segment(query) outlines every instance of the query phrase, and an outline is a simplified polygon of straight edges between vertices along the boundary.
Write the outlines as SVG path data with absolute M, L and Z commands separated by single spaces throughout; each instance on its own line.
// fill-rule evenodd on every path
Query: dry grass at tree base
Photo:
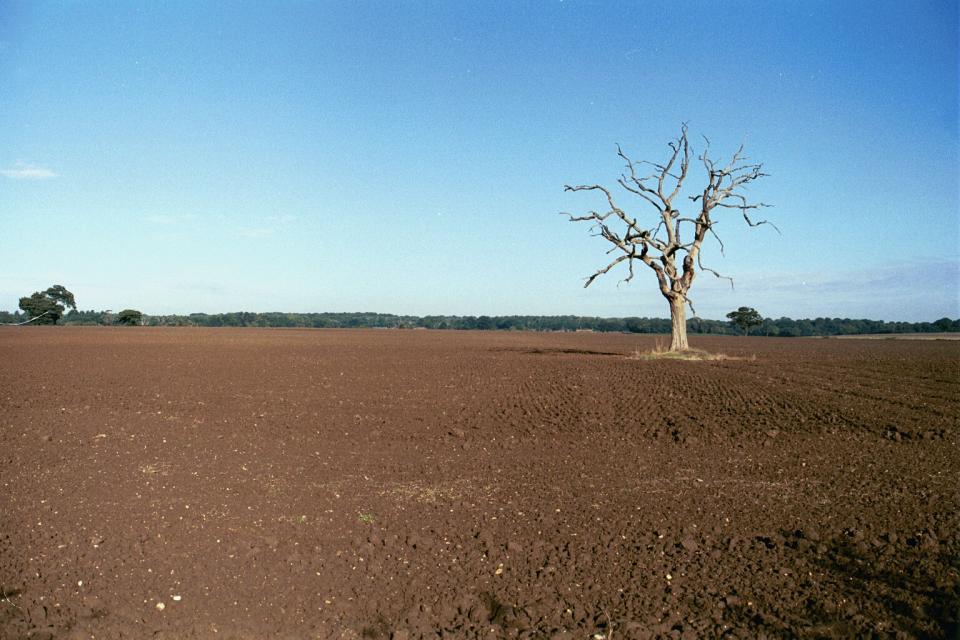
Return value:
M 628 358 L 642 360 L 662 360 L 707 361 L 742 360 L 747 358 L 730 356 L 722 353 L 712 353 L 699 349 L 671 350 L 665 340 L 657 339 L 653 348 L 649 350 L 635 349 Z M 755 356 L 748 358 L 754 360 Z

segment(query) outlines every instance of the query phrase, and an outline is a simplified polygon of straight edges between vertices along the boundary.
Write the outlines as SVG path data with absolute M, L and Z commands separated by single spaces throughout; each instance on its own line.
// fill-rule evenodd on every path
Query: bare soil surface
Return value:
M 4 493 L 0 537 L 0 638 L 570 638 L 955 637 L 960 596 L 960 343 L 944 341 L 863 341 L 692 337 L 693 346 L 739 358 L 704 362 L 630 359 L 628 354 L 653 347 L 654 339 L 627 335 L 398 331 L 0 327 L 0 479 Z
M 888 334 L 860 334 L 829 336 L 828 339 L 864 339 L 887 340 L 960 340 L 960 333 L 953 332 L 947 333 L 910 333 Z

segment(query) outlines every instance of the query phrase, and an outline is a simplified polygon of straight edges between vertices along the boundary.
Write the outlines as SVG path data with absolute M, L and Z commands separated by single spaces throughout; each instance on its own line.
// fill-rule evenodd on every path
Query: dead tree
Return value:
M 710 144 L 706 137 L 704 151 L 699 157 L 707 172 L 708 182 L 702 193 L 688 197 L 700 210 L 694 217 L 682 216 L 673 203 L 683 188 L 690 168 L 691 150 L 688 139 L 688 128 L 684 123 L 679 137 L 668 144 L 672 154 L 666 164 L 632 160 L 617 146 L 618 156 L 627 164 L 617 183 L 626 191 L 641 198 L 655 210 L 652 227 L 642 224 L 618 206 L 611 191 L 602 185 L 565 186 L 565 191 L 598 191 L 604 194 L 609 211 L 603 212 L 591 211 L 583 217 L 565 213 L 572 222 L 590 221 L 595 232 L 613 245 L 607 253 L 617 256 L 585 280 L 585 287 L 620 263 L 627 262 L 628 274 L 623 281 L 628 282 L 634 278 L 634 262 L 639 261 L 655 272 L 660 292 L 669 301 L 672 327 L 671 351 L 689 350 L 686 328 L 686 304 L 695 310 L 688 294 L 698 270 L 710 272 L 717 277 L 732 280 L 703 265 L 701 261 L 701 247 L 708 234 L 713 236 L 723 253 L 723 244 L 714 228 L 718 221 L 713 218 L 717 209 L 735 209 L 740 211 L 747 224 L 752 227 L 770 223 L 764 220 L 754 221 L 750 215 L 752 211 L 770 205 L 749 202 L 743 192 L 748 184 L 769 174 L 762 173 L 762 165 L 749 163 L 741 145 L 727 165 L 720 166 L 709 156 Z M 643 174 L 644 166 L 652 167 L 652 173 Z

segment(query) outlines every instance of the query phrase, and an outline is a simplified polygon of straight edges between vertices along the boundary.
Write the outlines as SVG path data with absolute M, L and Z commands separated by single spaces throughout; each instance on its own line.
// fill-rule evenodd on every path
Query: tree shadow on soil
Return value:
M 532 348 L 530 349 L 524 349 L 516 350 L 522 353 L 530 355 L 585 355 L 608 356 L 618 356 L 622 357 L 625 354 L 614 352 L 569 348 Z

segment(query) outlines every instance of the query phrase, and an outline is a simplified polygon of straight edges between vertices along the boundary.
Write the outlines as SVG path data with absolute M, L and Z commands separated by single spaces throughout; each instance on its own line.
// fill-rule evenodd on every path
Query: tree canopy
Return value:
M 29 296 L 20 298 L 19 306 L 28 316 L 28 322 L 39 324 L 56 324 L 61 317 L 67 307 L 76 310 L 76 305 L 74 294 L 61 285 L 53 285 L 43 292 L 35 292 Z
M 741 306 L 736 311 L 732 311 L 726 314 L 726 317 L 743 331 L 745 335 L 749 335 L 749 331 L 751 327 L 763 325 L 763 318 L 756 310 L 750 307 Z
M 51 299 L 63 305 L 67 308 L 76 309 L 76 304 L 74 294 L 61 285 L 53 285 L 46 290 L 44 294 Z
M 132 309 L 124 309 L 118 313 L 115 322 L 120 325 L 136 326 L 141 324 L 143 315 L 140 311 Z
M 642 317 L 550 316 L 473 316 L 439 315 L 419 316 L 369 312 L 283 313 L 231 312 L 222 314 L 156 315 L 142 314 L 141 325 L 148 326 L 262 327 L 410 329 L 457 330 L 486 329 L 512 331 L 575 331 L 622 332 L 640 334 L 665 334 L 671 331 L 671 319 Z M 763 318 L 760 327 L 750 329 L 756 335 L 782 337 L 949 332 L 960 332 L 960 319 L 940 318 L 933 322 L 908 322 L 826 317 L 799 319 L 781 318 Z M 707 335 L 732 335 L 739 332 L 737 326 L 727 320 L 693 317 L 686 321 L 688 333 Z M 118 314 L 93 310 L 70 310 L 59 321 L 66 325 L 115 325 Z M 21 324 L 32 316 L 21 311 L 14 312 L 0 311 L 0 324 Z

